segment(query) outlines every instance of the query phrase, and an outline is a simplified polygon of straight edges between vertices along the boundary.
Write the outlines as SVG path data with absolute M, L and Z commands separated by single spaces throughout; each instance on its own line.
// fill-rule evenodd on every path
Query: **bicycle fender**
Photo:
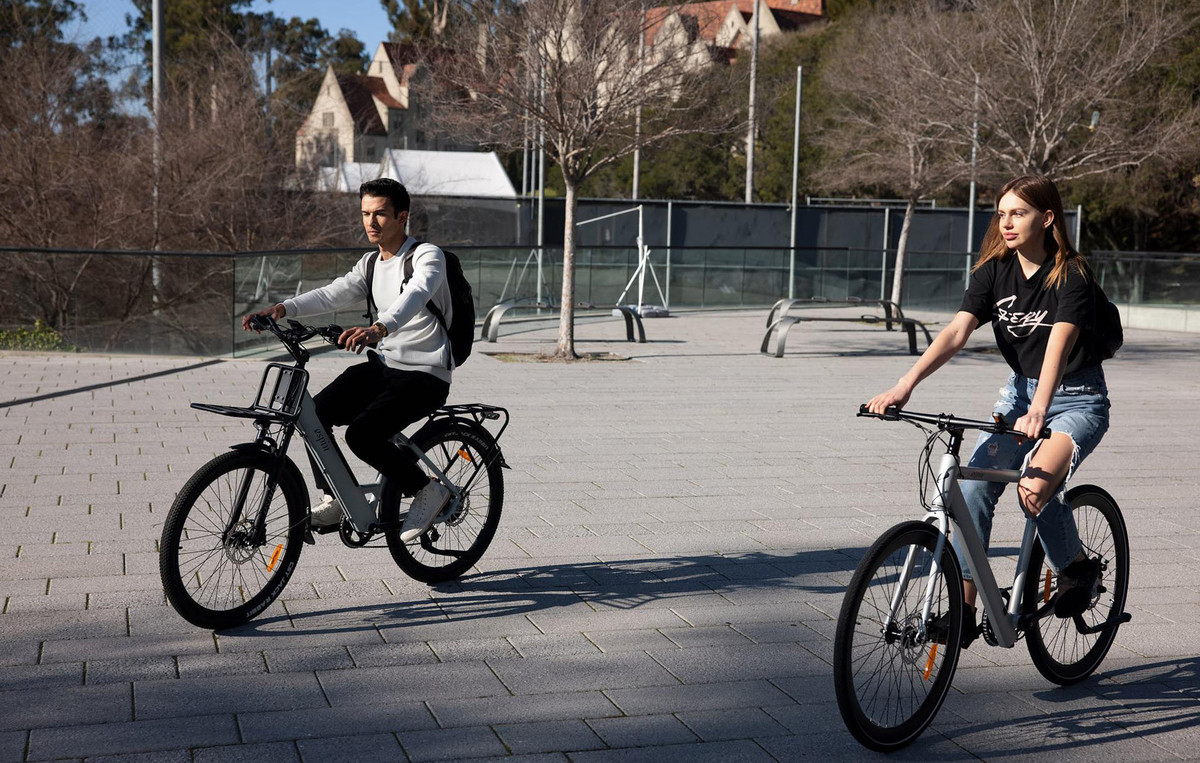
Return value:
M 278 456 L 282 461 L 282 472 L 280 476 L 280 481 L 287 480 L 293 480 L 303 488 L 302 492 L 306 506 L 302 507 L 307 513 L 310 509 L 307 486 L 302 473 L 294 461 L 284 453 Z M 260 443 L 248 442 L 230 446 L 230 450 L 241 451 L 256 451 L 266 456 L 277 457 Z

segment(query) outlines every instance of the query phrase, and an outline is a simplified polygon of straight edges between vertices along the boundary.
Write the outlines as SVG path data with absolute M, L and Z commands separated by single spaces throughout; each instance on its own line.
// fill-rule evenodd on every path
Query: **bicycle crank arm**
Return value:
M 1083 635 L 1090 635 L 1111 629 L 1125 623 L 1130 622 L 1132 618 L 1131 614 L 1126 612 L 1113 617 L 1106 621 L 1094 626 L 1087 626 L 1083 620 L 1081 615 L 1075 615 L 1073 619 L 1078 632 Z

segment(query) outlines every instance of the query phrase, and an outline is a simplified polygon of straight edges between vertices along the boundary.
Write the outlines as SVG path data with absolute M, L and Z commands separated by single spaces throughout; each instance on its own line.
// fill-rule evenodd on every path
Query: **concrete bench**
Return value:
M 506 301 L 494 305 L 488 312 L 483 321 L 480 338 L 491 343 L 497 342 L 500 325 L 507 313 L 515 308 L 558 309 L 549 303 L 524 302 L 520 301 Z M 575 309 L 595 311 L 617 311 L 624 317 L 628 342 L 646 343 L 643 321 L 635 310 L 627 306 L 616 305 L 608 306 L 600 306 L 589 303 L 577 303 Z
M 768 318 L 768 326 L 760 347 L 760 353 L 783 357 L 788 334 L 793 326 L 802 322 L 848 322 L 883 326 L 889 331 L 893 330 L 893 325 L 898 323 L 907 336 L 910 354 L 919 355 L 915 330 L 919 327 L 924 334 L 928 345 L 932 340 L 931 334 L 923 322 L 903 316 L 898 305 L 886 300 L 823 300 L 818 298 L 803 300 L 781 300 L 773 306 Z M 799 304 L 808 304 L 824 307 L 838 307 L 861 306 L 865 304 L 878 304 L 884 307 L 885 317 L 873 315 L 862 315 L 854 317 L 788 315 L 786 311 Z M 774 335 L 775 345 L 773 351 L 769 348 Z

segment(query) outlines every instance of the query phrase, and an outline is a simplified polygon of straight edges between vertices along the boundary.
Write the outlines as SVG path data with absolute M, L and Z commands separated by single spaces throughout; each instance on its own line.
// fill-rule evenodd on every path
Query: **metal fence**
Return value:
M 265 346 L 266 339 L 240 331 L 240 315 L 326 283 L 345 273 L 364 252 L 357 249 L 223 254 L 6 251 L 0 255 L 0 329 L 27 326 L 40 316 L 59 328 L 67 340 L 85 350 L 163 354 L 216 355 L 240 354 Z M 652 248 L 642 298 L 646 304 L 664 304 L 672 310 L 766 307 L 788 293 L 789 272 L 793 272 L 795 297 L 878 298 L 890 295 L 894 250 L 843 248 L 797 248 L 793 270 L 788 248 Z M 561 249 L 520 247 L 455 247 L 474 289 L 479 315 L 503 299 L 557 303 L 560 294 L 562 261 Z M 1121 305 L 1200 307 L 1200 255 L 1099 252 L 1092 257 L 1098 275 L 1111 297 Z M 961 253 L 909 252 L 904 291 L 905 309 L 951 312 L 959 306 L 971 258 Z M 576 259 L 576 299 L 598 306 L 614 305 L 637 271 L 639 254 L 634 247 L 581 247 Z M 320 319 L 347 325 L 362 323 L 363 304 Z M 636 282 L 621 301 L 625 304 L 638 303 Z M 539 253 L 542 279 L 538 288 Z

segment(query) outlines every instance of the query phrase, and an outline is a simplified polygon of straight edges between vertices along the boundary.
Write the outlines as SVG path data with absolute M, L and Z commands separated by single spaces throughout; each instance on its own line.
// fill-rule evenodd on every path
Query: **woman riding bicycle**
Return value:
M 1096 327 L 1095 291 L 1090 269 L 1068 239 L 1060 194 L 1051 179 L 1026 174 L 1009 181 L 1000 191 L 996 214 L 988 228 L 960 310 L 919 359 L 895 386 L 869 400 L 868 409 L 880 415 L 890 406 L 904 407 L 916 386 L 961 350 L 977 326 L 991 321 L 998 346 L 1012 371 L 993 411 L 1029 439 L 982 432 L 968 466 L 1003 470 L 1023 468 L 1018 488 L 1021 508 L 1033 517 L 1049 563 L 1058 574 L 1058 597 L 1053 611 L 1062 618 L 1085 612 L 1099 577 L 1099 563 L 1085 556 L 1070 507 L 1064 499 L 1065 486 L 1081 461 L 1095 448 L 1109 427 L 1109 403 Z M 981 539 L 988 544 L 996 504 L 1006 483 L 962 482 L 963 493 Z M 955 548 L 963 570 L 965 607 L 964 646 L 979 632 L 974 625 L 976 590 L 964 552 L 955 538 Z M 947 623 L 933 622 L 931 630 L 944 643 Z M 1048 440 L 1036 439 L 1045 426 L 1052 432 Z

